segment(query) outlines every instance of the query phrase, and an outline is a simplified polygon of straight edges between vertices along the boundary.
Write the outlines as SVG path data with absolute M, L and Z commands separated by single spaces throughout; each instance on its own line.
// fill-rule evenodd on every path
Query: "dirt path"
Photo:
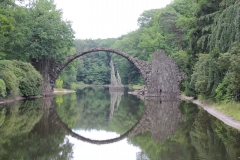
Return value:
M 189 100 L 196 104 L 200 106 L 209 113 L 223 122 L 228 125 L 232 127 L 240 130 L 240 121 L 239 121 L 228 115 L 219 111 L 212 106 L 199 101 L 200 100 L 195 100 L 191 97 L 187 97 L 187 96 L 182 95 L 181 94 L 180 99 L 185 100 Z

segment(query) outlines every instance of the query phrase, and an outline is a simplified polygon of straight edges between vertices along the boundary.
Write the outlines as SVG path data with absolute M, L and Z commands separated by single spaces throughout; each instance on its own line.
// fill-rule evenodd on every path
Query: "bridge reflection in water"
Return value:
M 54 107 L 53 98 L 45 98 L 41 109 L 45 112 L 40 121 L 37 125 L 40 126 L 45 126 L 40 130 L 43 132 L 49 132 L 52 127 L 56 129 L 64 131 L 66 134 L 71 136 L 79 140 L 93 144 L 97 144 L 98 145 L 114 143 L 124 139 L 128 137 L 149 131 L 151 132 L 152 138 L 154 141 L 161 142 L 168 137 L 170 137 L 176 130 L 178 126 L 179 122 L 183 121 L 182 115 L 179 109 L 179 103 L 180 105 L 179 99 L 175 99 L 170 101 L 161 99 L 154 97 L 150 99 L 146 100 L 146 106 L 142 115 L 138 122 L 130 129 L 125 133 L 116 138 L 104 140 L 96 140 L 87 138 L 80 135 L 72 131 L 61 119 L 58 115 Z M 110 94 L 113 98 L 113 102 L 111 102 L 111 108 L 112 112 L 110 112 L 110 119 L 113 114 L 113 109 L 117 100 L 117 99 L 121 98 L 121 94 L 117 96 L 117 94 Z

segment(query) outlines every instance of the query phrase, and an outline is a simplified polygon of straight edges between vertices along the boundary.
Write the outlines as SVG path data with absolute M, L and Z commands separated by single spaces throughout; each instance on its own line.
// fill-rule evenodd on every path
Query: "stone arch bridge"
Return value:
M 141 74 L 145 82 L 147 91 L 145 96 L 163 97 L 171 95 L 172 96 L 178 95 L 180 91 L 179 88 L 179 84 L 182 79 L 182 77 L 175 62 L 171 57 L 167 56 L 163 50 L 157 51 L 153 54 L 151 63 L 146 62 L 133 57 L 121 51 L 115 49 L 100 47 L 98 48 L 94 48 L 82 51 L 73 55 L 68 56 L 64 62 L 59 64 L 51 63 L 47 69 L 48 74 L 43 76 L 44 82 L 42 86 L 42 93 L 44 96 L 52 94 L 54 85 L 56 80 L 63 69 L 71 62 L 75 59 L 86 54 L 93 52 L 97 52 L 101 51 L 114 53 L 119 55 L 125 58 L 130 61 L 133 65 L 137 67 Z

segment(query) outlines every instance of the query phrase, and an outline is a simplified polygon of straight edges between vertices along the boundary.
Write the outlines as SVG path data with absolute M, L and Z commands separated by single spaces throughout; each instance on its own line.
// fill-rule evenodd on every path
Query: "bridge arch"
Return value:
M 71 62 L 77 58 L 78 58 L 86 54 L 94 52 L 98 52 L 101 51 L 114 53 L 123 57 L 130 61 L 140 72 L 146 84 L 147 84 L 148 78 L 148 73 L 150 73 L 151 69 L 149 66 L 148 62 L 143 61 L 133 57 L 126 53 L 115 49 L 102 47 L 97 47 L 99 48 L 93 48 L 82 51 L 75 54 L 67 57 L 67 58 L 63 63 L 59 64 L 52 64 L 51 68 L 49 72 L 50 80 L 50 87 L 52 91 L 56 80 L 60 74 L 63 69 Z M 50 92 L 48 91 L 42 91 L 45 92 Z
M 179 84 L 183 78 L 183 75 L 179 72 L 178 67 L 176 63 L 172 57 L 166 55 L 164 51 L 160 50 L 153 53 L 151 63 L 146 62 L 133 57 L 124 52 L 114 49 L 102 47 L 97 47 L 99 48 L 94 48 L 82 51 L 75 54 L 67 57 L 63 63 L 50 63 L 50 65 L 42 66 L 41 64 L 40 68 L 44 68 L 43 78 L 44 82 L 42 86 L 42 95 L 45 96 L 52 95 L 54 86 L 57 79 L 62 70 L 71 62 L 75 59 L 88 53 L 102 51 L 114 53 L 119 55 L 125 58 L 130 61 L 133 65 L 137 67 L 141 74 L 144 80 L 147 89 L 143 92 L 145 97 L 160 97 L 169 98 L 179 96 L 180 93 Z

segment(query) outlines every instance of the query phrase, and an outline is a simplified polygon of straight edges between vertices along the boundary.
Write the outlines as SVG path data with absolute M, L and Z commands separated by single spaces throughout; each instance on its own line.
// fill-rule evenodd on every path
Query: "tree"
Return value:
M 81 81 L 88 84 L 110 84 L 110 69 L 109 65 L 111 57 L 110 58 L 110 53 L 98 52 L 94 52 L 96 53 L 90 53 L 83 56 L 78 59 L 77 64 L 77 81 Z M 114 43 L 116 39 L 108 38 L 110 39 L 102 39 L 90 40 L 92 39 L 86 40 L 75 40 L 76 48 L 77 51 L 83 51 L 83 50 L 92 48 L 97 47 L 110 47 Z
M 159 9 L 150 9 L 152 10 L 147 10 L 143 12 L 140 16 L 137 21 L 139 26 L 142 27 L 144 27 L 148 24 L 155 14 Z
M 214 97 L 216 94 L 215 90 L 220 82 L 221 80 L 221 76 L 220 71 L 218 67 L 218 64 L 215 58 L 211 57 L 211 55 L 205 54 L 200 54 L 199 57 L 199 59 L 196 64 L 194 68 L 194 71 L 191 77 L 191 84 L 200 95 L 204 96 L 204 98 L 214 98 Z
M 240 41 L 240 29 L 239 31 L 240 22 L 239 18 L 240 14 L 239 9 L 240 5 L 240 1 L 229 1 L 223 0 L 220 4 L 220 9 L 216 15 L 214 17 L 214 22 L 212 26 L 211 25 L 211 30 L 212 32 L 210 38 L 210 45 L 209 43 L 211 50 L 213 50 L 217 49 L 221 52 L 224 52 L 231 51 L 233 45 L 236 43 L 239 45 Z

